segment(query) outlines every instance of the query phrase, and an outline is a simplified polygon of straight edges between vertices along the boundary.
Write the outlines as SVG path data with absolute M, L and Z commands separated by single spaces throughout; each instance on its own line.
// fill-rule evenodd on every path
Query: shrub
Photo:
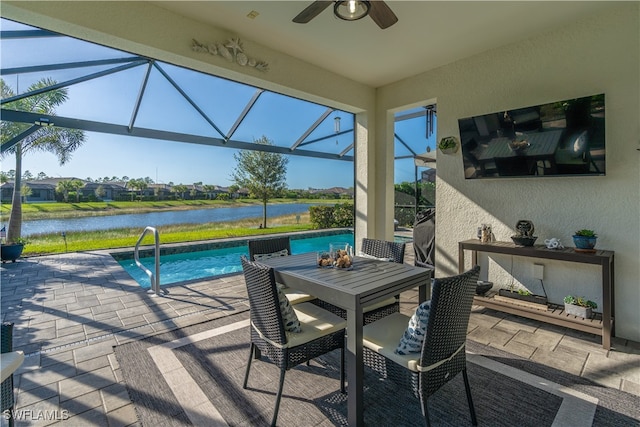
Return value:
M 315 229 L 346 227 L 353 227 L 354 221 L 354 205 L 350 203 L 346 203 L 344 204 L 337 204 L 333 206 L 313 206 L 309 208 L 310 216 L 310 221 Z

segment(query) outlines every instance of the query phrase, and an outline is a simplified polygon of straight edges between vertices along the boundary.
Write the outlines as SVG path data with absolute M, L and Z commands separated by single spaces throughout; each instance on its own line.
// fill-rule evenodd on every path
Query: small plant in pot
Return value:
M 457 138 L 453 136 L 443 137 L 438 144 L 438 148 L 445 154 L 452 154 L 457 152 L 458 146 L 458 142 Z
M 577 231 L 576 231 L 572 237 L 577 251 L 595 252 L 594 248 L 596 244 L 597 238 L 597 234 L 593 230 L 587 229 L 582 229 Z
M 592 317 L 592 310 L 597 308 L 597 304 L 594 302 L 583 297 L 577 297 L 569 295 L 564 298 L 565 313 L 588 319 Z
M 6 242 L 2 241 L 0 248 L 0 257 L 2 262 L 10 261 L 15 262 L 21 255 L 25 245 L 27 244 L 27 240 L 23 238 L 18 238 L 11 242 Z

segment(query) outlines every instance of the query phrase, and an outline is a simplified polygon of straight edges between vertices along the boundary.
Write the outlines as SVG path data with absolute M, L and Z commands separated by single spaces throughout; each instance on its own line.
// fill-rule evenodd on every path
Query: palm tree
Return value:
M 62 194 L 64 202 L 68 202 L 69 192 L 73 190 L 73 186 L 71 180 L 62 180 L 57 183 L 55 191 L 60 194 Z
M 85 133 L 80 130 L 59 128 L 54 126 L 43 126 L 24 138 L 7 151 L 15 154 L 16 163 L 14 188 L 12 199 L 12 204 L 7 233 L 7 242 L 19 241 L 21 236 L 22 216 L 21 196 L 22 156 L 31 151 L 37 150 L 53 152 L 58 158 L 59 163 L 63 165 L 70 159 L 71 153 L 77 149 L 85 140 Z M 13 110 L 32 112 L 50 116 L 55 115 L 55 108 L 65 102 L 68 98 L 68 93 L 66 87 L 42 92 L 7 103 L 2 107 Z M 2 143 L 9 141 L 34 125 L 3 121 L 0 124 Z M 33 84 L 27 89 L 27 93 L 49 87 L 58 83 L 54 80 L 47 77 Z M 0 78 L 0 88 L 2 99 L 13 97 L 16 93 Z

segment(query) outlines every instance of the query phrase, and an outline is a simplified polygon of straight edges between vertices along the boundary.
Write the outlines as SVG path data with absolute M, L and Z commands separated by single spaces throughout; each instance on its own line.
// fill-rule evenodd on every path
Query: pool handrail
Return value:
M 136 265 L 146 273 L 150 280 L 151 284 L 151 289 L 148 291 L 155 296 L 161 296 L 166 292 L 160 289 L 160 253 L 159 249 L 160 243 L 159 233 L 157 229 L 148 225 L 139 237 L 134 249 L 134 258 Z M 152 272 L 141 263 L 139 257 L 139 247 L 143 239 L 147 232 L 152 232 L 154 236 L 155 250 L 154 255 L 155 273 Z

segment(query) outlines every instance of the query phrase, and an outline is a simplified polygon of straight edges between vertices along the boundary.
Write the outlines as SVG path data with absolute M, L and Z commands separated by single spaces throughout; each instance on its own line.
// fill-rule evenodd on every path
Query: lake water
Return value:
M 198 224 L 212 222 L 221 222 L 252 218 L 256 218 L 256 227 L 262 218 L 262 205 L 251 205 L 247 206 L 226 208 L 214 208 L 178 211 L 168 211 L 139 214 L 131 214 L 45 220 L 23 221 L 22 235 L 26 236 L 44 233 L 57 233 L 75 231 L 105 230 L 118 228 L 137 227 L 143 229 L 148 226 L 156 227 L 165 225 L 180 224 Z M 268 219 L 276 216 L 306 213 L 312 204 L 294 203 L 292 204 L 267 204 L 267 211 Z

